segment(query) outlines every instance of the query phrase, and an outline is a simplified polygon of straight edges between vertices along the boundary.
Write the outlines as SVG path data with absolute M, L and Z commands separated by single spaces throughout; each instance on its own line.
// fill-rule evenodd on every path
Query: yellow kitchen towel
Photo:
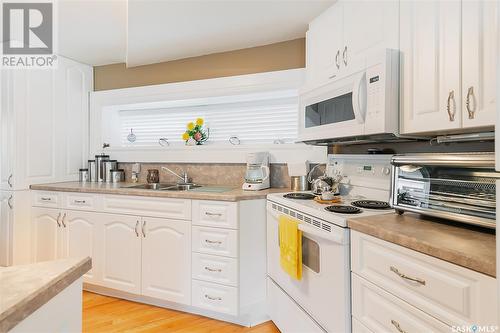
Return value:
M 302 274 L 302 233 L 298 228 L 298 221 L 287 216 L 283 215 L 279 217 L 279 230 L 280 252 L 280 266 L 288 275 L 297 280 L 301 280 Z

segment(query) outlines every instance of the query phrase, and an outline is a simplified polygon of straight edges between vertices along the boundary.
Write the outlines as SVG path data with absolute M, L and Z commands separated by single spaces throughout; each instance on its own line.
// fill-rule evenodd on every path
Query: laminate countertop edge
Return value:
M 223 192 L 198 190 L 176 191 L 152 190 L 131 188 L 131 186 L 140 184 L 122 183 L 111 184 L 105 183 L 90 183 L 68 182 L 60 182 L 62 183 L 35 184 L 30 186 L 30 190 L 45 191 L 84 193 L 121 195 L 152 197 L 161 198 L 171 198 L 201 200 L 232 201 L 238 201 L 264 199 L 271 193 L 289 192 L 290 190 L 286 188 L 273 188 L 257 191 L 250 191 L 232 186 L 216 185 L 205 185 L 206 188 L 216 187 L 227 188 L 227 190 Z
M 6 332 L 13 328 L 19 323 L 45 304 L 74 282 L 81 277 L 92 268 L 92 263 L 91 258 L 87 257 L 70 264 L 75 260 L 68 262 L 68 269 L 55 276 L 44 285 L 36 289 L 5 310 L 0 315 L 0 332 Z M 15 269 L 20 266 L 5 267 Z M 48 262 L 39 264 L 50 264 Z M 32 266 L 30 265 L 22 265 L 25 266 Z M 34 266 L 38 264 L 31 264 Z
M 401 216 L 394 213 L 370 216 L 361 218 L 352 218 L 348 220 L 348 227 L 351 229 L 430 256 L 495 278 L 496 274 L 496 242 L 495 235 L 491 233 L 443 223 L 412 213 L 406 213 Z

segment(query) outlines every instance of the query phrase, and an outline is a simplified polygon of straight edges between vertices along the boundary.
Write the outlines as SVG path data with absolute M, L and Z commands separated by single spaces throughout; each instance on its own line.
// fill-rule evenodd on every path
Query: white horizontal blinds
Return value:
M 298 97 L 289 95 L 277 94 L 273 99 L 267 95 L 265 99 L 257 98 L 250 100 L 224 103 L 219 101 L 211 104 L 149 109 L 130 109 L 118 111 L 118 117 L 120 125 L 120 142 L 123 147 L 147 147 L 158 146 L 158 138 L 167 138 L 170 143 L 183 144 L 181 136 L 185 130 L 187 123 L 199 117 L 203 118 L 210 129 L 210 136 L 209 143 L 229 143 L 229 138 L 236 135 L 242 144 L 263 143 L 272 143 L 278 140 L 286 143 L 295 141 L 298 134 Z M 130 143 L 127 139 L 131 128 L 137 137 L 135 143 Z

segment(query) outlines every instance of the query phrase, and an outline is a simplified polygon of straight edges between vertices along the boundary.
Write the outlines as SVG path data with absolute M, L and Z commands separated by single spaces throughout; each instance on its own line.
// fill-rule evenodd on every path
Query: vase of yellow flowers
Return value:
M 186 145 L 201 145 L 208 140 L 209 136 L 209 129 L 205 130 L 203 127 L 204 122 L 203 118 L 197 118 L 195 122 L 189 122 L 187 125 L 186 131 L 183 133 L 182 138 L 185 141 Z

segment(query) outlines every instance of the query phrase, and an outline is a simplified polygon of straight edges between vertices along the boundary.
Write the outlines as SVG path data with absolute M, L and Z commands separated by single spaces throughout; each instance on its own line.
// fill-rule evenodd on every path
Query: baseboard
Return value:
M 151 305 L 169 309 L 191 313 L 219 320 L 228 322 L 247 327 L 255 326 L 269 320 L 269 317 L 265 310 L 265 301 L 245 308 L 241 310 L 242 315 L 237 316 L 227 315 L 187 305 L 180 304 L 159 299 L 141 295 L 133 294 L 101 286 L 85 283 L 84 282 L 83 288 L 84 290 L 103 295 Z

